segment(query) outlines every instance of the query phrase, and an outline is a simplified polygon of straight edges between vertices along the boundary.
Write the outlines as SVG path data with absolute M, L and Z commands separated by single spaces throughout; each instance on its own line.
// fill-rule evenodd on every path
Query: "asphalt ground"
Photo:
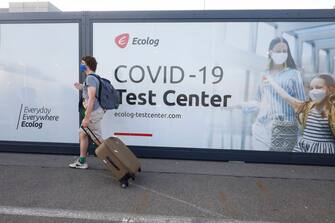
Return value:
M 122 189 L 98 159 L 92 156 L 88 158 L 89 170 L 69 169 L 68 164 L 74 160 L 74 156 L 12 153 L 0 153 L 0 222 L 135 222 L 167 222 L 171 223 L 178 222 L 202 223 L 215 222 L 335 222 L 335 167 L 287 165 L 257 164 L 238 162 L 217 162 L 147 159 L 141 159 L 142 171 L 130 185 L 127 189 Z

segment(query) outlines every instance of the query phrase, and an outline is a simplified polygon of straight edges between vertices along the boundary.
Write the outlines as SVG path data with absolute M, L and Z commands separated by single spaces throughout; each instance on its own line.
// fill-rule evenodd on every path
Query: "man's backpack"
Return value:
M 95 77 L 99 80 L 99 89 L 98 96 L 97 98 L 100 105 L 103 109 L 108 110 L 116 109 L 119 107 L 120 99 L 120 95 L 118 91 L 113 87 L 110 81 L 104 78 L 102 78 L 98 75 L 94 74 L 89 74 Z

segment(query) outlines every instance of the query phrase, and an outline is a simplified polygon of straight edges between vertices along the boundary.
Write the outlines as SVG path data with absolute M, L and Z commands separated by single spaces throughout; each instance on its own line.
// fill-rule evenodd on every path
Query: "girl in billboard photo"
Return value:
M 252 126 L 252 150 L 271 151 L 282 151 L 291 152 L 293 149 L 296 143 L 298 135 L 298 123 L 293 108 L 281 97 L 274 90 L 271 86 L 263 84 L 263 80 L 261 82 L 256 95 L 256 101 L 255 103 L 258 113 L 255 121 Z M 305 96 L 303 83 L 300 72 L 296 68 L 296 66 L 291 54 L 288 42 L 282 36 L 274 39 L 270 42 L 268 54 L 269 64 L 264 76 L 269 76 L 292 97 L 302 101 L 305 101 Z
M 291 96 L 270 77 L 265 77 L 265 83 L 269 83 L 274 90 L 293 107 L 296 112 L 299 122 L 302 126 L 303 130 L 303 134 L 294 148 L 294 152 L 318 153 L 335 154 L 335 93 L 335 82 L 332 76 L 325 74 L 320 74 L 313 78 L 310 83 L 310 89 L 309 93 L 310 99 L 306 101 L 299 100 Z

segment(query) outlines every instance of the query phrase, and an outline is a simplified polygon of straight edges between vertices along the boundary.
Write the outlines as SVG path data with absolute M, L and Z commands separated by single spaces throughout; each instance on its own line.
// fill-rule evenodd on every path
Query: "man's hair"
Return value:
M 86 65 L 90 68 L 89 69 L 95 72 L 97 67 L 97 63 L 96 59 L 92 56 L 83 56 L 81 60 L 85 61 Z

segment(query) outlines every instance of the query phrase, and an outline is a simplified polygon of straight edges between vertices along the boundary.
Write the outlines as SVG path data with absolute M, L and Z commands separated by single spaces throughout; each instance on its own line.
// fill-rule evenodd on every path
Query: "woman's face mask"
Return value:
M 281 53 L 276 52 L 272 52 L 274 53 L 271 53 L 271 57 L 273 61 L 276 65 L 280 65 L 285 63 L 288 57 L 288 53 L 284 52 L 279 52 Z
M 312 101 L 319 102 L 321 102 L 326 96 L 326 91 L 323 89 L 312 89 L 314 90 L 310 90 L 309 95 Z

